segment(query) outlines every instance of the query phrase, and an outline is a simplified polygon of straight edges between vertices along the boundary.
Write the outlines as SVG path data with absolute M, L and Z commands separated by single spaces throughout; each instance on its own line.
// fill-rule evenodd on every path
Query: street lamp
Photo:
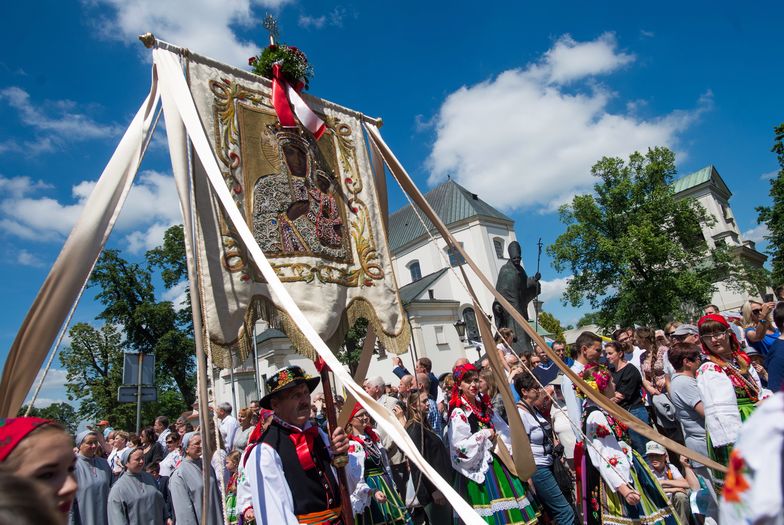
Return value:
M 461 319 L 454 323 L 454 326 L 456 330 L 460 340 L 462 343 L 465 339 L 466 325 L 465 321 Z

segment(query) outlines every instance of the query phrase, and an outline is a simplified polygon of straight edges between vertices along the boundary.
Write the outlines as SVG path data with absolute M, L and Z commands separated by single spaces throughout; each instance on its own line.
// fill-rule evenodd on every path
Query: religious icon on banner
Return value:
M 255 239 L 275 271 L 324 340 L 332 347 L 341 344 L 346 332 L 356 319 L 364 316 L 372 325 L 387 350 L 404 351 L 411 336 L 398 294 L 362 128 L 361 114 L 310 96 L 307 104 L 323 123 L 317 134 L 299 124 L 283 126 L 273 104 L 270 82 L 241 71 L 200 62 L 198 57 L 192 57 L 188 66 L 191 91 L 226 182 Z M 261 316 L 285 331 L 299 351 L 312 356 L 312 350 L 285 313 L 275 307 L 266 285 L 199 176 L 195 185 L 200 230 L 206 246 L 199 252 L 208 271 L 205 277 L 207 325 L 213 347 L 245 356 L 250 347 L 247 341 L 252 323 Z

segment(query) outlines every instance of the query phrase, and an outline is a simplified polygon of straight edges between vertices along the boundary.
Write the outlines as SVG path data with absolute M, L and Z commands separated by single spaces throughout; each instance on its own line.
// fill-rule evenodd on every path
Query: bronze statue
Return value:
M 537 272 L 535 276 L 529 278 L 521 263 L 521 248 L 519 242 L 515 241 L 510 243 L 508 249 L 509 259 L 499 272 L 496 288 L 527 321 L 528 319 L 528 305 L 541 291 L 540 279 L 541 275 Z M 493 313 L 496 324 L 499 328 L 507 327 L 513 331 L 517 341 L 510 346 L 519 352 L 528 352 L 532 351 L 530 339 L 526 333 L 503 308 L 496 300 L 493 304 Z

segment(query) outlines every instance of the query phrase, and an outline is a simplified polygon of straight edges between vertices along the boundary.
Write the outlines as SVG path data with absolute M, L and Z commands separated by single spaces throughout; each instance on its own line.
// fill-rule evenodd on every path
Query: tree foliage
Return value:
M 758 215 L 758 223 L 767 225 L 769 232 L 765 237 L 768 242 L 767 252 L 771 258 L 771 276 L 773 284 L 777 286 L 784 283 L 784 123 L 774 128 L 774 145 L 771 151 L 776 154 L 779 165 L 779 172 L 770 182 L 770 195 L 773 205 L 765 207 L 761 206 L 756 208 Z
M 549 312 L 543 311 L 538 314 L 538 321 L 541 326 L 550 333 L 553 334 L 555 341 L 565 343 L 564 333 L 564 329 L 559 320 Z
M 69 433 L 75 434 L 80 423 L 80 419 L 74 407 L 68 403 L 64 402 L 54 403 L 46 407 L 39 408 L 33 407 L 29 415 L 32 417 L 37 417 L 54 420 L 62 424 Z M 18 416 L 23 416 L 27 411 L 27 405 L 23 405 L 18 412 Z
M 106 250 L 101 256 L 92 275 L 90 285 L 101 288 L 95 297 L 104 307 L 98 318 L 104 321 L 121 327 L 124 336 L 123 347 L 130 350 L 156 354 L 156 378 L 159 386 L 166 386 L 173 381 L 187 406 L 195 400 L 195 376 L 194 347 L 189 307 L 178 311 L 170 301 L 156 301 L 152 269 L 160 268 L 165 288 L 172 288 L 178 284 L 186 273 L 184 244 L 181 226 L 175 226 L 166 231 L 163 245 L 148 252 L 146 266 L 126 261 L 117 250 Z
M 603 158 L 592 167 L 592 175 L 598 179 L 593 194 L 579 195 L 560 209 L 561 221 L 567 225 L 566 230 L 548 250 L 558 271 L 569 269 L 573 274 L 563 298 L 576 307 L 587 301 L 597 311 L 595 319 L 604 327 L 641 323 L 663 326 L 667 320 L 688 315 L 689 311 L 708 302 L 717 282 L 728 279 L 740 286 L 750 278 L 748 271 L 725 246 L 709 250 L 702 233 L 702 225 L 712 225 L 714 221 L 698 203 L 691 199 L 676 199 L 671 184 L 675 174 L 674 155 L 668 148 L 648 149 L 647 154 L 633 153 L 627 162 L 619 158 Z
M 98 329 L 86 323 L 77 323 L 68 331 L 72 342 L 60 352 L 60 359 L 66 371 L 66 389 L 69 399 L 79 401 L 78 413 L 80 420 L 95 421 L 106 419 L 116 428 L 135 430 L 136 412 L 136 403 L 120 403 L 117 399 L 118 389 L 122 385 L 123 363 L 123 345 L 122 336 L 114 326 L 107 323 Z M 142 421 L 150 423 L 157 415 L 177 416 L 185 409 L 180 392 L 165 383 L 158 385 L 158 401 L 142 403 Z
M 343 347 L 338 352 L 336 356 L 342 363 L 348 366 L 352 376 L 356 371 L 361 356 L 363 341 L 367 334 L 368 320 L 364 318 L 359 318 L 349 330 L 346 335 Z

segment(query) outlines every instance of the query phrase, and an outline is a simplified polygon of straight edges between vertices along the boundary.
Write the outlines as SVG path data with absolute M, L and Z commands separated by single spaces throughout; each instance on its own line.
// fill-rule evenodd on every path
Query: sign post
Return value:
M 155 362 L 154 355 L 141 352 L 135 354 L 127 352 L 124 355 L 123 384 L 118 391 L 118 402 L 136 402 L 136 433 L 141 432 L 141 406 L 142 402 L 156 401 L 157 393 L 154 385 L 154 372 Z

